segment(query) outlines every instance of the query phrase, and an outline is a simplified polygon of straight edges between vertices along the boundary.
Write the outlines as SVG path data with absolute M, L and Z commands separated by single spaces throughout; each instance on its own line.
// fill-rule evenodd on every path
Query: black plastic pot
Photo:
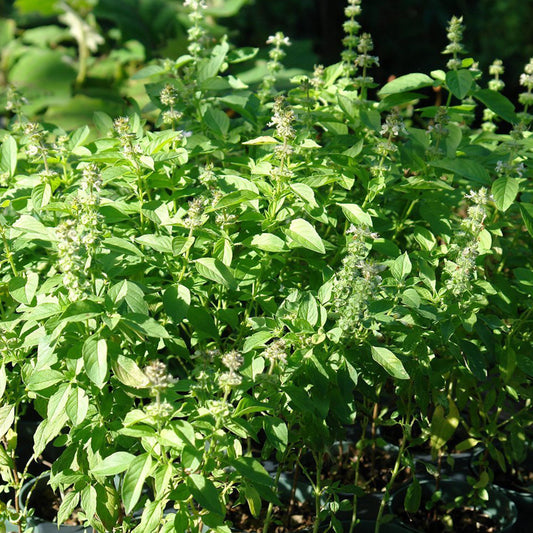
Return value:
M 34 516 L 28 519 L 28 527 L 32 527 L 32 533 L 93 533 L 93 528 L 89 527 L 66 525 L 62 525 L 58 527 L 57 523 L 46 520 L 37 516 Z M 49 475 L 45 474 L 30 481 L 23 486 L 20 492 L 19 499 L 21 507 L 25 507 L 28 502 L 28 507 L 32 508 L 34 503 L 39 496 L 39 491 L 45 488 L 49 479 Z M 6 532 L 18 532 L 18 528 L 12 524 L 6 524 Z
M 488 489 L 489 499 L 484 510 L 484 514 L 495 520 L 498 526 L 497 533 L 509 533 L 514 531 L 514 527 L 517 520 L 517 509 L 515 503 L 509 498 L 504 490 L 497 486 L 493 486 Z M 440 480 L 440 487 L 442 494 L 442 498 L 445 503 L 451 502 L 457 497 L 466 495 L 471 489 L 470 485 L 464 481 L 452 480 Z M 404 502 L 409 485 L 405 485 L 392 495 L 389 505 L 391 510 L 399 519 L 401 523 L 412 531 L 422 531 L 413 528 L 410 524 L 403 522 L 401 518 L 401 514 L 404 508 Z M 431 496 L 435 491 L 435 481 L 423 481 L 420 483 L 422 491 L 422 502 L 429 500 Z

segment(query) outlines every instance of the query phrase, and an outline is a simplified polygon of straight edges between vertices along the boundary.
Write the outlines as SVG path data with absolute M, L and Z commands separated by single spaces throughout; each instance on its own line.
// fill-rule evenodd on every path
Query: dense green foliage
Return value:
M 524 91 L 515 105 L 501 94 L 502 64 L 490 66 L 491 83 L 483 83 L 478 65 L 464 53 L 462 18 L 449 22 L 445 61 L 430 72 L 407 74 L 378 87 L 371 76 L 377 65 L 371 36 L 359 30 L 360 1 L 352 0 L 347 5 L 342 61 L 304 73 L 287 72 L 282 64 L 290 41 L 280 31 L 268 38 L 267 62 L 255 66 L 258 48 L 233 46 L 210 18 L 217 13 L 202 1 L 188 0 L 176 7 L 186 19 L 185 49 L 180 57 L 143 63 L 143 50 L 127 41 L 101 58 L 89 46 L 93 13 L 78 2 L 63 8 L 63 23 L 86 28 L 70 63 L 61 61 L 63 25 L 28 29 L 7 47 L 9 86 L 0 152 L 1 311 L 0 324 L 0 473 L 17 494 L 29 473 L 16 464 L 17 424 L 31 408 L 39 414 L 32 461 L 53 441 L 63 452 L 51 468 L 51 485 L 67 494 L 57 516 L 60 523 L 78 506 L 82 520 L 100 532 L 229 531 L 228 505 L 244 505 L 270 529 L 280 473 L 299 467 L 314 487 L 315 531 L 327 519 L 340 532 L 336 511 L 356 509 L 357 496 L 341 501 L 339 486 L 320 476 L 325 453 L 350 425 L 362 426 L 361 448 L 375 436 L 375 426 L 394 427 L 401 434 L 398 457 L 390 475 L 378 522 L 382 521 L 390 489 L 402 468 L 412 465 L 411 448 L 424 445 L 437 457 L 445 453 L 454 434 L 462 434 L 459 451 L 480 445 L 502 468 L 525 457 L 533 370 L 531 355 L 533 189 L 531 185 L 533 64 L 530 60 L 520 81 Z M 49 97 L 25 91 L 30 75 L 39 82 L 38 64 L 47 66 L 68 95 L 74 86 L 80 89 L 64 106 L 80 105 L 95 125 L 69 128 L 65 106 L 59 112 Z M 117 60 L 122 72 L 114 79 L 117 98 L 128 95 L 117 117 L 91 107 L 82 87 L 93 87 L 98 68 Z M 471 482 L 473 499 L 483 503 L 493 474 L 487 464 Z M 29 512 L 11 502 L 2 512 L 23 531 Z M 45 33 L 58 45 L 47 50 L 30 42 Z M 270 476 L 260 461 L 275 458 L 277 474 Z M 416 483 L 407 505 L 418 505 Z M 11 23 L 3 21 L 4 39 Z

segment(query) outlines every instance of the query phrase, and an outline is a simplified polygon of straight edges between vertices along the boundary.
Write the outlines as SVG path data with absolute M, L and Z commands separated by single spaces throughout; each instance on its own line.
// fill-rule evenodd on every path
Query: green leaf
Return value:
M 61 524 L 71 517 L 74 510 L 79 504 L 80 496 L 80 492 L 71 491 L 66 493 L 62 499 L 61 504 L 57 513 L 57 518 L 58 524 Z
M 107 343 L 105 339 L 100 339 L 95 336 L 91 336 L 85 341 L 82 347 L 82 353 L 85 371 L 90 380 L 99 388 L 103 388 L 107 380 L 108 369 L 107 354 Z
M 127 470 L 133 462 L 135 458 L 135 455 L 122 451 L 114 453 L 107 457 L 105 459 L 90 470 L 92 474 L 99 476 L 99 475 L 106 476 L 119 474 Z
M 51 187 L 49 183 L 42 183 L 35 186 L 32 191 L 31 196 L 33 206 L 35 210 L 40 210 L 47 205 L 50 201 L 52 194 Z
M 142 335 L 159 338 L 169 338 L 169 335 L 165 328 L 152 318 L 143 314 L 135 313 L 130 313 L 122 317 L 122 322 L 130 328 Z
M 406 496 L 404 502 L 404 507 L 406 512 L 411 513 L 416 513 L 420 506 L 422 493 L 421 486 L 417 478 L 414 477 L 406 492 Z
M 482 185 L 487 185 L 490 181 L 490 176 L 488 172 L 481 164 L 476 161 L 462 158 L 450 159 L 444 159 L 430 162 L 429 165 L 446 170 L 467 178 Z
M 430 429 L 430 444 L 433 449 L 439 450 L 450 440 L 459 424 L 459 412 L 454 402 L 449 398 L 449 412 L 447 417 L 443 406 L 439 405 L 436 406 L 432 417 Z
M 397 281 L 403 281 L 410 273 L 412 269 L 412 265 L 407 252 L 406 252 L 394 260 L 390 267 L 391 272 L 394 277 Z
M 413 73 L 398 77 L 384 85 L 378 93 L 379 96 L 383 96 L 416 90 L 425 87 L 431 86 L 434 84 L 434 80 L 425 74 L 421 73 Z
M 316 201 L 313 189 L 307 185 L 303 183 L 291 183 L 290 186 L 291 190 L 306 203 L 312 209 L 319 207 Z
M 247 337 L 243 345 L 242 352 L 246 353 L 256 348 L 265 346 L 268 341 L 274 337 L 274 333 L 270 330 L 261 330 L 263 331 L 258 331 Z
M 198 82 L 202 82 L 217 75 L 224 62 L 226 55 L 229 50 L 229 46 L 227 42 L 224 41 L 213 48 L 210 52 L 209 58 L 207 58 L 201 61 L 198 68 Z
M 288 251 L 288 249 L 285 244 L 285 241 L 279 237 L 271 233 L 263 233 L 254 236 L 251 241 L 251 245 L 256 247 L 264 251 L 277 253 L 281 252 Z
M 84 389 L 80 387 L 73 387 L 70 393 L 66 406 L 66 411 L 71 423 L 77 426 L 81 424 L 85 420 L 89 406 L 89 398 Z
M 515 108 L 511 101 L 501 94 L 495 91 L 488 89 L 480 89 L 473 94 L 474 97 L 481 102 L 498 116 L 511 123 L 518 123 L 518 118 L 515 112 Z
M 197 503 L 203 508 L 215 514 L 224 515 L 223 506 L 220 500 L 219 494 L 212 481 L 199 474 L 190 474 L 187 478 L 187 486 Z
M 241 456 L 232 461 L 232 465 L 243 477 L 245 479 L 251 482 L 255 485 L 270 487 L 272 487 L 274 483 L 273 479 L 258 460 L 252 457 L 247 457 Z
M 258 491 L 254 487 L 250 485 L 246 485 L 244 488 L 244 493 L 251 513 L 254 518 L 259 518 L 261 510 L 262 502 L 261 497 Z
M 0 407 L 0 438 L 1 440 L 11 427 L 13 424 L 15 416 L 15 405 L 4 405 Z
M 158 252 L 172 254 L 173 252 L 172 245 L 172 241 L 171 237 L 165 235 L 147 234 L 135 238 L 136 242 L 142 245 L 147 246 Z
M 145 453 L 133 459 L 126 471 L 123 482 L 121 492 L 126 514 L 128 514 L 132 512 L 140 497 L 147 477 L 149 475 L 152 465 L 152 459 L 150 454 Z
M 116 237 L 110 237 L 103 240 L 102 243 L 108 250 L 113 251 L 119 252 L 123 254 L 134 255 L 139 257 L 143 257 L 144 255 L 136 246 L 127 240 L 122 238 Z
M 250 190 L 238 190 L 222 196 L 220 199 L 212 209 L 212 210 L 216 210 L 229 207 L 235 205 L 239 205 L 247 201 L 253 200 L 259 198 L 259 194 L 254 191 Z
M 352 204 L 340 203 L 336 205 L 338 205 L 341 207 L 344 214 L 348 220 L 354 224 L 372 227 L 372 220 L 369 214 L 364 211 L 356 204 Z
M 410 379 L 410 377 L 405 370 L 401 361 L 388 349 L 384 347 L 379 347 L 371 346 L 372 358 L 388 372 L 392 376 L 398 379 Z
M 47 389 L 47 388 L 51 387 L 64 380 L 64 375 L 60 372 L 56 370 L 48 369 L 43 370 L 35 370 L 31 375 L 27 383 L 27 388 L 31 391 L 35 392 Z
M 268 440 L 275 449 L 283 453 L 287 447 L 288 443 L 288 429 L 285 423 L 281 419 L 273 417 L 263 417 L 263 427 Z
M 230 124 L 230 120 L 228 116 L 222 110 L 212 107 L 208 107 L 203 116 L 203 120 L 208 127 L 212 131 L 216 134 L 220 136 L 225 136 L 228 132 Z
M 494 181 L 492 185 L 492 192 L 495 204 L 498 209 L 504 212 L 512 205 L 519 191 L 519 181 L 516 177 L 502 176 Z
M 7 173 L 11 178 L 15 175 L 17 163 L 17 145 L 15 140 L 11 135 L 7 135 L 4 139 L 0 153 L 0 173 Z
M 313 226 L 306 220 L 299 218 L 291 222 L 290 227 L 286 231 L 287 235 L 294 241 L 289 245 L 292 247 L 302 247 L 316 252 L 321 254 L 325 253 L 324 245 L 319 235 Z
M 527 229 L 530 235 L 533 236 L 533 204 L 521 202 L 519 205 L 522 218 Z
M 167 288 L 163 294 L 163 303 L 165 311 L 175 324 L 179 324 L 187 315 L 191 300 L 191 295 L 189 290 L 185 285 L 178 284 L 178 285 Z
M 129 310 L 134 313 L 147 315 L 149 311 L 148 306 L 144 298 L 144 292 L 139 286 L 132 282 L 127 280 L 121 280 L 110 288 L 108 292 L 108 295 L 118 308 L 123 302 L 125 302 Z
M 119 354 L 116 361 L 112 366 L 114 374 L 120 382 L 127 386 L 135 388 L 144 388 L 149 384 L 148 379 L 134 360 L 123 355 Z
M 25 240 L 44 240 L 50 242 L 54 242 L 58 240 L 53 228 L 49 228 L 33 217 L 29 215 L 22 215 L 13 225 L 14 228 L 21 230 L 23 234 L 21 238 Z
M 463 69 L 459 70 L 454 70 L 446 72 L 446 84 L 447 86 L 454 96 L 461 100 L 466 97 L 474 82 L 474 78 L 472 72 L 468 70 Z
M 27 305 L 31 305 L 33 301 L 39 282 L 38 274 L 34 272 L 28 271 L 26 274 L 26 280 L 22 277 L 15 277 L 10 279 L 8 285 L 8 289 L 13 299 L 20 303 Z
M 200 258 L 195 261 L 195 267 L 200 275 L 205 278 L 220 284 L 229 289 L 235 290 L 237 287 L 237 283 L 233 275 L 227 266 L 219 260 L 214 258 L 207 257 L 205 258 Z

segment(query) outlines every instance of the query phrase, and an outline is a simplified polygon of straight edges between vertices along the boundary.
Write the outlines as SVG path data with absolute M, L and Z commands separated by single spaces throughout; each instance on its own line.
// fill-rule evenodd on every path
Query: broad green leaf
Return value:
M 482 185 L 487 185 L 490 181 L 490 176 L 488 172 L 481 164 L 474 160 L 459 158 L 453 159 L 442 159 L 428 163 L 432 166 L 446 170 L 467 178 Z
M 93 120 L 100 133 L 105 136 L 111 131 L 113 130 L 113 121 L 111 117 L 105 113 L 100 111 L 95 111 L 93 115 Z
M 203 116 L 203 120 L 206 125 L 216 134 L 220 136 L 225 136 L 228 132 L 230 124 L 230 120 L 228 116 L 222 110 L 212 107 L 208 107 Z
M 201 61 L 198 68 L 198 82 L 202 82 L 217 75 L 224 62 L 226 55 L 229 50 L 229 46 L 227 42 L 223 41 L 211 50 L 209 57 Z
M 125 325 L 142 335 L 159 338 L 169 338 L 169 334 L 164 327 L 151 317 L 137 313 L 130 313 L 123 316 L 122 321 Z
M 28 215 L 22 215 L 13 225 L 13 227 L 23 232 L 22 239 L 27 240 L 42 240 L 50 242 L 54 242 L 57 241 L 57 237 L 53 229 L 54 228 L 49 228 L 33 217 Z
M 291 222 L 289 229 L 286 230 L 287 235 L 294 241 L 289 245 L 292 247 L 299 246 L 316 252 L 321 254 L 325 253 L 324 245 L 319 235 L 313 226 L 306 220 L 299 218 Z
M 5 366 L 3 363 L 1 367 L 0 365 L 0 400 L 1 400 L 4 394 L 6 388 L 7 382 L 7 376 Z
M 454 402 L 449 398 L 449 412 L 446 417 L 444 406 L 440 405 L 436 406 L 431 420 L 430 433 L 430 445 L 435 450 L 439 450 L 450 440 L 459 424 L 459 412 Z
M 33 188 L 31 195 L 32 203 L 35 210 L 40 210 L 44 207 L 49 204 L 52 194 L 51 187 L 49 183 L 41 183 Z
M 150 454 L 146 453 L 134 458 L 127 469 L 123 482 L 121 492 L 123 501 L 125 508 L 125 512 L 128 514 L 132 512 L 140 498 L 146 479 L 151 471 L 152 463 L 152 458 Z
M 516 177 L 502 176 L 494 181 L 491 189 L 496 207 L 500 210 L 505 212 L 513 203 L 519 191 L 519 181 Z
M 63 374 L 59 371 L 50 369 L 44 370 L 37 370 L 32 373 L 27 383 L 28 390 L 35 392 L 39 391 L 44 390 L 57 384 L 65 379 Z
M 281 419 L 273 417 L 263 417 L 263 427 L 268 440 L 271 443 L 275 450 L 278 450 L 283 453 L 287 447 L 288 443 L 288 429 L 286 424 Z
M 84 421 L 88 411 L 89 403 L 89 398 L 85 390 L 80 387 L 73 387 L 70 393 L 66 406 L 66 412 L 73 425 L 80 425 Z
M 233 275 L 227 266 L 219 260 L 214 258 L 207 257 L 196 259 L 195 266 L 200 275 L 205 278 L 220 284 L 229 289 L 237 289 L 237 283 Z
M 268 341 L 274 337 L 274 333 L 270 330 L 261 330 L 263 331 L 258 331 L 247 337 L 243 345 L 242 352 L 246 353 L 256 348 L 265 346 Z
M 412 265 L 409 256 L 407 252 L 406 252 L 394 260 L 390 267 L 391 272 L 394 277 L 397 281 L 403 281 L 410 274 L 412 269 Z
M 384 347 L 379 347 L 371 346 L 372 358 L 392 376 L 398 379 L 411 379 L 405 370 L 401 361 L 388 349 Z
M 254 518 L 258 518 L 261 512 L 262 500 L 260 495 L 258 491 L 254 487 L 250 485 L 246 485 L 244 488 L 244 493 L 251 513 Z
M 435 237 L 431 231 L 426 228 L 420 226 L 416 226 L 413 230 L 413 234 L 415 239 L 423 250 L 430 251 L 436 246 L 437 242 Z
M 348 220 L 354 224 L 372 227 L 372 220 L 369 214 L 364 211 L 357 204 L 353 204 L 339 203 L 338 205 L 341 207 L 344 214 Z
M 147 246 L 158 252 L 171 254 L 173 253 L 172 244 L 172 239 L 170 236 L 162 235 L 150 234 L 146 234 L 135 238 L 136 242 L 142 245 Z
M 155 531 L 160 531 L 159 527 L 163 516 L 162 502 L 157 500 L 149 502 L 145 505 L 142 513 L 140 522 L 136 528 L 134 529 L 132 533 L 143 533 Z
M 108 369 L 107 352 L 107 343 L 105 339 L 99 339 L 95 336 L 91 336 L 85 341 L 82 347 L 82 353 L 85 371 L 90 380 L 99 388 L 103 388 L 107 380 Z
M 15 277 L 10 279 L 8 285 L 8 289 L 13 299 L 20 303 L 27 305 L 31 305 L 33 301 L 39 282 L 38 274 L 34 272 L 28 271 L 26 274 L 26 280 L 22 277 Z
M 523 221 L 530 235 L 533 236 L 533 204 L 522 202 L 520 202 L 519 206 Z
M 477 91 L 472 95 L 498 116 L 511 123 L 519 122 L 515 112 L 515 108 L 511 101 L 501 94 L 495 91 L 488 89 L 482 89 Z
M 404 503 L 404 507 L 406 512 L 411 513 L 416 513 L 420 506 L 422 493 L 421 486 L 417 478 L 414 477 L 409 486 L 406 492 Z
M 96 513 L 99 519 L 102 523 L 106 531 L 112 531 L 117 524 L 121 510 L 120 495 L 114 486 L 97 484 L 95 488 L 97 496 L 96 501 Z
M 222 503 L 219 494 L 212 481 L 199 474 L 190 474 L 187 478 L 187 485 L 196 502 L 203 508 L 215 514 L 224 515 Z
M 7 135 L 4 139 L 0 153 L 0 174 L 7 173 L 11 178 L 15 175 L 17 163 L 17 145 L 15 139 L 11 135 Z
M 102 240 L 102 244 L 111 251 L 115 251 L 123 254 L 134 255 L 140 257 L 144 256 L 143 252 L 140 250 L 133 244 L 129 241 L 125 239 L 117 237 L 110 237 Z
M 42 454 L 47 444 L 59 434 L 68 421 L 68 417 L 65 410 L 56 412 L 55 416 L 44 419 L 39 425 L 34 435 L 34 455 L 37 457 Z
M 421 73 L 413 73 L 398 77 L 384 85 L 378 93 L 379 96 L 383 96 L 416 90 L 422 88 L 431 86 L 434 84 L 434 80 L 425 74 Z
M 127 280 L 121 280 L 110 288 L 108 292 L 108 295 L 118 308 L 124 301 L 129 309 L 132 313 L 135 313 L 147 315 L 149 311 L 148 306 L 144 298 L 144 291 L 136 284 Z
M 316 201 L 313 189 L 307 185 L 303 183 L 291 183 L 290 186 L 291 190 L 305 202 L 311 209 L 319 207 Z
M 113 365 L 112 368 L 115 375 L 120 382 L 127 386 L 135 388 L 145 388 L 149 383 L 148 379 L 134 360 L 123 355 L 119 354 L 116 361 Z
M 247 201 L 254 200 L 259 198 L 259 194 L 251 190 L 237 190 L 239 191 L 234 191 L 226 195 L 223 195 L 212 209 L 213 210 L 217 210 L 222 208 L 226 208 L 235 205 L 239 205 Z
M 87 516 L 93 517 L 96 512 L 97 502 L 97 497 L 98 497 L 96 489 L 92 484 L 85 484 L 81 489 L 81 494 L 80 492 L 81 500 L 81 507 Z
M 101 475 L 106 476 L 118 474 L 127 470 L 135 459 L 135 455 L 124 451 L 120 451 L 112 454 L 105 458 L 101 462 L 91 469 L 91 473 L 95 475 Z
M 71 517 L 74 510 L 79 504 L 80 497 L 80 493 L 75 491 L 71 491 L 65 493 L 62 499 L 59 509 L 57 513 L 57 518 L 58 524 L 61 524 Z
M 464 69 L 454 70 L 446 72 L 446 84 L 447 86 L 454 96 L 461 100 L 466 97 L 474 82 L 474 78 L 472 72 Z
M 251 245 L 256 247 L 264 251 L 277 253 L 281 252 L 288 251 L 284 240 L 277 236 L 271 233 L 263 233 L 254 236 L 251 241 Z
M 191 295 L 189 290 L 185 285 L 178 284 L 178 285 L 167 288 L 163 294 L 163 304 L 165 311 L 175 324 L 179 324 L 187 315 L 191 300 Z
M 15 414 L 15 406 L 7 404 L 0 407 L 0 438 L 1 440 L 11 427 L 13 425 Z

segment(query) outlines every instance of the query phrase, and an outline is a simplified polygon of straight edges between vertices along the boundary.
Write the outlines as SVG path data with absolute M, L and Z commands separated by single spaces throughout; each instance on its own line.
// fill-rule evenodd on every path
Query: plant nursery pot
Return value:
M 63 524 L 58 527 L 57 523 L 52 521 L 50 517 L 41 518 L 38 514 L 40 509 L 50 512 L 54 500 L 48 497 L 54 494 L 47 483 L 49 479 L 49 474 L 47 473 L 26 483 L 22 488 L 19 496 L 19 500 L 21 507 L 25 507 L 27 502 L 29 508 L 34 508 L 35 512 L 34 516 L 28 519 L 28 526 L 33 528 L 31 532 L 36 533 L 93 533 L 93 528 L 76 525 L 71 525 Z M 17 527 L 9 523 L 9 527 L 16 529 L 7 529 L 7 531 L 19 532 Z M 29 492 L 32 491 L 28 503 L 27 501 Z
M 503 489 L 495 485 L 488 489 L 489 499 L 482 514 L 490 520 L 492 524 L 489 530 L 494 533 L 510 533 L 514 528 L 517 518 L 517 510 L 516 506 Z M 405 485 L 392 495 L 389 505 L 392 511 L 399 519 L 401 523 L 412 531 L 435 533 L 445 530 L 439 528 L 439 522 L 425 522 L 423 528 L 417 518 L 418 513 L 409 515 L 404 509 L 404 502 L 409 485 Z M 445 504 L 452 502 L 457 497 L 466 495 L 471 488 L 468 483 L 456 480 L 441 480 L 440 485 L 442 492 L 442 500 Z M 422 492 L 420 509 L 429 515 L 430 511 L 425 511 L 424 505 L 431 497 L 435 490 L 435 481 L 420 481 Z M 476 527 L 470 522 L 466 524 L 456 521 L 453 525 L 453 533 L 470 533 L 488 531 L 486 529 Z M 466 519 L 471 519 L 473 511 L 465 510 L 463 515 Z

